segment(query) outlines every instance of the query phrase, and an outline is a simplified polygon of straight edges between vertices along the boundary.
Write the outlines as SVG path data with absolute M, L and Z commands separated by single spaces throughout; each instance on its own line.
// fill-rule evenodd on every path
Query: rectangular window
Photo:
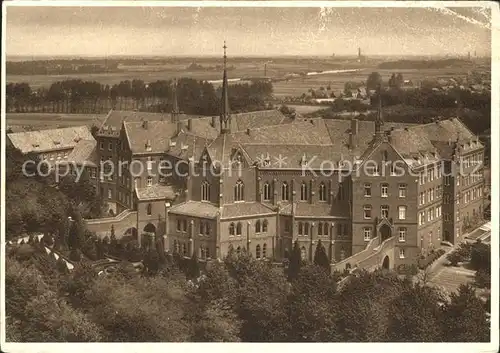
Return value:
M 419 215 L 419 225 L 423 225 L 425 221 L 425 217 L 424 212 L 420 212 Z
M 108 199 L 112 199 L 112 190 L 110 189 L 108 189 Z
M 110 142 L 108 144 L 108 150 L 111 151 L 113 150 L 113 144 L 114 143 Z
M 405 206 L 399 206 L 398 209 L 399 219 L 402 220 L 406 219 L 406 213 L 407 207 Z
M 181 220 L 179 219 L 177 219 L 177 229 L 176 227 L 177 231 L 181 232 L 180 231 L 182 230 L 181 225 Z
M 419 199 L 419 204 L 422 205 L 425 203 L 425 196 L 424 192 L 420 192 Z
M 384 218 L 389 218 L 389 206 L 387 205 L 382 205 L 381 208 L 381 217 Z
M 371 239 L 371 228 L 364 228 L 363 231 L 364 237 L 364 241 L 370 241 Z
M 364 186 L 364 196 L 367 197 L 371 197 L 371 184 L 367 183 L 365 183 Z
M 406 235 L 407 229 L 405 228 L 399 228 L 399 242 L 405 242 L 406 240 Z
M 291 229 L 291 224 L 290 220 L 286 220 L 285 222 L 284 229 L 285 233 L 290 233 Z
M 405 198 L 406 196 L 407 189 L 407 185 L 405 184 L 399 184 L 399 188 L 398 186 L 399 192 L 399 197 L 401 198 Z
M 427 220 L 428 222 L 432 220 L 432 213 L 430 209 L 427 211 Z
M 363 209 L 364 213 L 364 219 L 371 219 L 371 211 L 372 209 L 370 205 L 365 205 Z
M 384 198 L 388 197 L 388 184 L 382 184 L 381 187 L 381 197 L 385 197 Z
M 405 257 L 405 249 L 399 249 L 399 257 L 400 259 L 404 259 Z
M 152 163 L 153 165 L 152 157 L 147 157 L 147 170 L 152 170 Z
M 102 142 L 100 142 L 100 150 L 104 150 L 104 143 Z
M 342 229 L 342 224 L 338 223 L 337 224 L 337 234 L 338 238 L 341 238 L 343 234 Z

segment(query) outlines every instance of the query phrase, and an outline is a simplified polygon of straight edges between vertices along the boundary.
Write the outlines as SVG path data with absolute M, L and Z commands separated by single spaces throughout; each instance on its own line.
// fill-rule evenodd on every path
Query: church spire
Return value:
M 383 133 L 383 127 L 384 121 L 382 111 L 382 93 L 381 84 L 379 83 L 377 87 L 377 93 L 378 105 L 377 114 L 375 122 L 375 135 L 380 137 Z
M 171 113 L 172 117 L 172 122 L 177 122 L 179 117 L 179 111 L 177 95 L 177 79 L 175 78 L 173 82 L 172 91 L 172 109 Z
M 229 103 L 228 94 L 228 90 L 227 67 L 227 61 L 226 50 L 227 48 L 225 40 L 223 48 L 224 50 L 223 75 L 222 90 L 221 113 L 220 117 L 221 129 L 221 133 L 231 132 L 231 120 Z

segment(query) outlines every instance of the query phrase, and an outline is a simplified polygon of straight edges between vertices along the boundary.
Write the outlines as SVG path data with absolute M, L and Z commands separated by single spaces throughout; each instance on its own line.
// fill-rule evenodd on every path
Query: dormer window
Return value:
M 32 147 L 35 148 L 39 148 L 39 144 L 32 144 Z

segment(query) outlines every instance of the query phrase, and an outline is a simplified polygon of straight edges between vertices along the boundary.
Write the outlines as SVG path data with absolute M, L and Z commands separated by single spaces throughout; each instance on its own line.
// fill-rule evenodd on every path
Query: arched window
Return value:
M 323 222 L 323 235 L 328 236 L 330 232 L 329 231 L 329 225 L 326 221 L 324 224 Z
M 306 260 L 306 249 L 303 245 L 303 247 L 301 247 L 301 258 L 302 260 Z
M 207 223 L 205 225 L 205 234 L 206 236 L 210 235 L 210 225 L 211 224 Z
M 147 205 L 147 214 L 148 216 L 152 215 L 152 204 L 150 203 L 148 204 Z
M 262 226 L 262 232 L 266 233 L 268 230 L 268 221 L 266 220 L 264 220 Z
M 204 201 L 209 201 L 210 199 L 210 184 L 207 182 L 209 181 L 203 181 L 201 187 L 201 200 Z
M 319 201 L 327 201 L 327 196 L 326 187 L 324 183 L 322 181 L 319 186 Z
M 256 233 L 260 233 L 261 231 L 261 224 L 260 220 L 257 220 L 255 226 L 255 231 Z
M 263 187 L 263 199 L 264 201 L 268 201 L 271 200 L 271 185 L 267 182 L 266 182 Z
M 304 223 L 300 222 L 298 224 L 298 235 L 303 235 L 303 224 Z
M 262 257 L 265 258 L 266 258 L 267 245 L 265 244 L 263 244 L 262 251 Z
M 302 182 L 301 187 L 301 201 L 307 201 L 308 199 L 308 188 L 306 183 L 304 182 Z
M 242 181 L 240 180 L 238 180 L 234 188 L 234 201 L 243 201 L 244 199 L 244 185 Z
M 233 223 L 231 223 L 229 227 L 229 234 L 230 236 L 234 236 L 235 234 L 235 224 Z
M 304 225 L 304 235 L 309 235 L 309 223 L 306 222 Z
M 287 201 L 289 200 L 289 187 L 287 182 L 283 182 L 281 190 L 282 192 L 282 200 Z
M 242 232 L 242 226 L 241 222 L 238 222 L 236 228 L 236 235 L 241 236 Z
M 187 254 L 187 248 L 185 243 L 183 243 L 182 246 L 182 253 L 185 257 Z
M 239 245 L 236 250 L 237 254 L 239 255 L 241 252 L 241 248 Z
M 318 223 L 318 235 L 323 235 L 323 223 L 319 222 L 321 223 Z
M 261 254 L 261 252 L 260 254 L 261 250 L 260 245 L 257 245 L 256 248 L 256 259 L 259 259 Z

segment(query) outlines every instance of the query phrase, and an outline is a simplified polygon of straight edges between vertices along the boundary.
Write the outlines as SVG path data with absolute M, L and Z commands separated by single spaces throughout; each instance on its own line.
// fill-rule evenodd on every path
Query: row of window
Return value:
M 477 165 L 482 163 L 483 159 L 483 153 L 476 153 L 474 154 L 466 157 L 462 157 L 461 160 L 461 162 L 464 166 L 464 168 L 468 168 L 468 167 Z
M 462 176 L 462 184 L 465 186 L 475 183 L 481 180 L 482 179 L 482 175 L 478 173 L 474 173 L 476 174 L 471 174 L 464 176 Z
M 232 236 L 241 236 L 242 234 L 242 224 L 241 222 L 237 222 L 236 224 L 232 222 L 229 226 L 229 235 Z M 255 233 L 259 234 L 262 233 L 267 233 L 268 231 L 268 221 L 266 220 L 260 221 L 262 220 L 257 220 L 255 224 Z
M 300 186 L 300 201 L 308 201 L 311 197 L 311 187 L 306 182 L 302 182 Z M 318 195 L 319 201 L 326 202 L 328 199 L 328 194 L 327 187 L 324 182 L 321 182 L 318 187 Z M 290 201 L 290 185 L 286 181 L 281 184 L 281 200 L 286 201 Z M 271 183 L 265 182 L 263 186 L 263 191 L 262 195 L 264 201 L 270 201 L 272 197 L 272 188 Z M 343 183 L 339 183 L 339 198 L 341 201 L 344 197 Z
M 405 242 L 406 240 L 407 228 L 405 227 L 402 227 L 398 228 L 398 236 L 399 242 Z M 363 235 L 364 241 L 368 242 L 369 241 L 372 239 L 372 228 L 366 227 L 364 228 L 363 229 Z
M 189 244 L 185 242 L 181 242 L 176 240 L 174 240 L 174 251 L 185 256 L 189 256 Z M 210 259 L 210 248 L 202 245 L 200 245 L 199 250 L 198 257 L 201 259 L 205 260 Z
M 298 233 L 297 231 L 298 236 L 307 236 L 311 235 L 313 227 L 307 222 L 298 222 Z M 327 222 L 319 222 L 317 226 L 317 236 L 330 236 L 330 231 L 331 223 Z M 336 225 L 337 237 L 348 237 L 348 224 L 338 223 Z
M 380 209 L 380 214 L 381 218 L 389 218 L 390 210 L 390 209 L 389 205 L 382 205 Z M 406 220 L 407 206 L 398 206 L 398 219 L 401 220 Z M 372 206 L 370 205 L 364 205 L 363 210 L 364 219 L 371 219 L 372 217 Z
M 433 180 L 438 179 L 442 177 L 442 171 L 440 167 L 434 166 L 420 173 L 419 178 L 419 185 L 422 185 L 428 182 L 432 182 Z
M 389 197 L 389 184 L 383 182 L 380 186 L 380 196 L 384 198 Z M 405 184 L 398 184 L 398 197 L 401 198 L 406 198 L 407 192 L 407 185 Z M 364 196 L 367 197 L 371 197 L 372 195 L 372 184 L 368 183 L 364 183 Z
M 419 205 L 423 205 L 428 202 L 433 202 L 435 198 L 437 200 L 441 198 L 443 190 L 441 185 L 439 185 L 435 188 L 432 188 L 426 191 L 420 192 L 419 197 Z
M 482 197 L 482 188 L 480 187 L 474 187 L 473 189 L 466 192 L 464 192 L 464 202 L 467 203 L 475 200 Z
M 113 151 L 113 142 L 108 142 L 108 151 Z M 119 139 L 116 143 L 117 147 L 117 150 L 120 150 L 121 146 L 121 142 Z M 100 142 L 100 150 L 104 150 L 105 145 L 104 142 Z
M 422 225 L 426 223 L 427 222 L 425 221 L 430 222 L 441 217 L 441 210 L 442 210 L 441 206 L 435 206 L 437 207 L 432 207 L 430 208 L 426 211 L 421 211 L 419 214 L 419 225 Z

